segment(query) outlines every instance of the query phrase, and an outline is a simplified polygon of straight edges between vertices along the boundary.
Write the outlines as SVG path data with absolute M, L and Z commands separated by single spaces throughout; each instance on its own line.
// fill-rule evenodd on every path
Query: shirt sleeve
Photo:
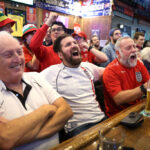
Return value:
M 94 77 L 94 82 L 100 80 L 102 76 L 105 69 L 106 68 L 100 67 L 99 67 L 91 63 L 86 62 L 82 64 L 86 66 L 84 67 L 87 67 L 92 73 Z
M 101 62 L 101 66 L 105 67 L 110 63 L 110 59 L 111 55 L 110 57 L 110 52 L 108 48 L 106 47 L 108 46 L 104 47 L 103 46 L 102 52 L 104 52 L 107 56 L 108 60 L 106 62 L 102 63 Z
M 58 71 L 59 71 L 57 66 L 56 68 L 54 64 L 53 66 L 51 66 L 47 68 L 41 72 L 40 71 L 40 75 L 52 86 L 55 90 L 57 90 L 56 83 L 57 82 L 56 79 L 57 81 Z
M 39 81 L 41 86 L 42 86 L 42 89 L 47 98 L 50 104 L 51 103 L 52 103 L 57 99 L 61 97 L 60 94 L 58 94 L 54 88 L 53 89 L 52 85 L 49 84 L 48 81 L 45 80 L 42 75 L 39 75 L 38 80 Z
M 103 82 L 106 90 L 110 95 L 112 97 L 113 97 L 119 93 L 121 90 L 122 92 L 121 84 L 119 78 L 118 79 L 117 74 L 114 73 L 116 72 L 110 69 L 111 68 L 106 68 L 105 72 L 104 70 L 103 78 Z
M 38 59 L 38 60 L 43 61 L 41 60 L 45 59 L 46 53 L 47 52 L 46 49 L 47 49 L 46 46 L 43 45 L 43 40 L 46 34 L 48 27 L 45 23 L 41 28 L 38 29 L 32 38 L 30 43 L 30 47 Z

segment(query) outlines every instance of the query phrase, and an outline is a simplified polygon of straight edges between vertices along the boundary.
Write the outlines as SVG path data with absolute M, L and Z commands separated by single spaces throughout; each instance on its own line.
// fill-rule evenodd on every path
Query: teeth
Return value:
M 13 66 L 10 67 L 12 68 L 18 68 L 22 65 L 20 63 L 19 65 Z

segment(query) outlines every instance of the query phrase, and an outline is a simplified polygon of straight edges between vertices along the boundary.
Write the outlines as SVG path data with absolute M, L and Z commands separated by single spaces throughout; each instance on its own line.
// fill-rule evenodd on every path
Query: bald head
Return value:
M 19 46 L 17 47 L 21 48 L 19 41 L 16 39 L 11 35 L 7 32 L 5 31 L 1 31 L 0 34 L 0 51 L 3 50 L 11 49 L 13 46 Z

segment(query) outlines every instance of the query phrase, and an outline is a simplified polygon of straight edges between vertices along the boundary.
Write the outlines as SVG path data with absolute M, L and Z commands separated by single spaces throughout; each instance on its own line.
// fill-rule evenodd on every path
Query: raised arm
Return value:
M 43 125 L 43 127 L 39 133 L 37 137 L 37 139 L 41 139 L 42 138 L 51 136 L 60 130 L 65 125 L 69 118 L 71 118 L 73 114 L 71 109 L 69 105 L 69 103 L 68 105 L 64 99 L 60 97 L 61 98 L 59 98 L 52 104 L 55 105 L 57 107 L 57 111 L 56 112 L 48 121 L 44 127 Z
M 44 59 L 44 55 L 46 55 L 44 52 L 46 47 L 43 45 L 43 41 L 46 34 L 47 30 L 53 21 L 55 21 L 57 17 L 57 15 L 58 14 L 54 13 L 51 12 L 48 19 L 46 21 L 44 25 L 43 23 L 43 26 L 37 30 L 33 37 L 32 38 L 30 43 L 30 47 L 38 59 L 38 60 L 42 60 Z
M 7 121 L 7 120 L 3 118 L 3 120 L 1 117 L 0 128 L 0 149 L 11 149 L 14 147 L 33 141 L 49 117 L 50 117 L 56 112 L 56 108 L 54 106 L 53 108 L 48 104 L 42 106 L 33 112 L 27 115 L 13 120 Z
M 93 60 L 97 63 L 99 63 L 106 62 L 108 60 L 107 55 L 103 52 L 100 51 L 95 48 L 94 47 L 90 48 L 87 42 L 84 41 L 84 42 L 79 43 L 80 47 L 83 49 L 91 50 L 89 51 L 95 56 L 95 60 Z
M 92 55 L 95 55 L 95 60 L 93 60 L 97 63 L 99 63 L 106 62 L 108 59 L 107 55 L 105 53 L 98 50 L 93 47 L 90 51 L 94 54 Z

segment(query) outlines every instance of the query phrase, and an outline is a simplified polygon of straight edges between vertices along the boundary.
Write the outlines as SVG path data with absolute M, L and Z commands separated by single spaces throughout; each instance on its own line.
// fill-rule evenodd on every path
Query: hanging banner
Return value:
M 78 16 L 86 17 L 99 16 L 106 16 L 111 14 L 111 1 L 113 0 L 85 0 L 81 1 L 81 3 L 77 1 L 69 0 L 71 1 L 67 0 L 60 1 L 54 0 L 45 0 L 46 3 L 42 2 L 36 2 L 36 7 L 38 7 L 46 10 L 58 12 L 62 13 L 67 14 Z
M 81 32 L 81 29 L 80 24 L 75 23 L 74 26 L 74 32 L 77 33 Z
M 43 25 L 45 23 L 49 16 L 50 12 L 50 11 L 47 10 L 43 10 L 43 14 L 42 17 L 43 15 L 42 19 Z
M 82 6 L 88 6 L 93 4 L 93 0 L 83 0 L 82 2 Z
M 8 14 L 8 17 L 14 20 L 15 22 L 16 20 L 16 22 L 12 28 L 13 32 L 12 35 L 16 37 L 21 37 L 22 36 L 23 26 L 23 17 L 15 15 Z
M 28 7 L 26 7 L 27 17 L 26 16 L 27 22 L 28 23 L 35 24 L 36 22 L 36 8 Z

